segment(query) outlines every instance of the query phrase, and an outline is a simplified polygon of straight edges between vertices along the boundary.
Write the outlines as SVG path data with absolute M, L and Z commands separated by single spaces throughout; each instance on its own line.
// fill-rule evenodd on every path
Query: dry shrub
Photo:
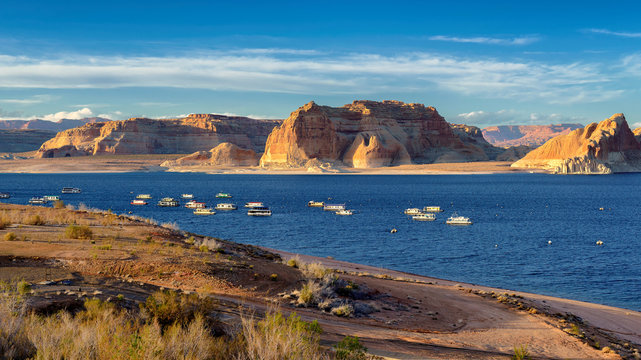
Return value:
M 354 313 L 354 309 L 352 305 L 348 304 L 345 304 L 338 306 L 331 309 L 331 313 L 334 315 L 342 317 L 349 317 L 353 315 Z
M 7 284 L 3 284 L 4 291 L 0 293 L 0 358 L 5 359 L 19 359 L 32 357 L 35 353 L 35 348 L 31 343 L 27 335 L 29 330 L 25 320 L 26 308 L 22 298 L 16 294 L 9 291 Z
M 297 302 L 301 305 L 305 306 L 305 307 L 317 304 L 321 299 L 321 286 L 312 280 L 308 280 L 306 284 L 304 284 L 300 292 Z
M 332 270 L 325 267 L 319 263 L 312 263 L 310 264 L 303 264 L 299 265 L 304 275 L 309 279 L 323 279 L 326 275 L 331 274 Z
M 5 234 L 4 239 L 4 240 L 9 241 L 16 241 L 17 239 L 17 235 L 13 232 L 9 232 Z
M 248 359 L 274 360 L 289 359 L 313 360 L 318 359 L 330 359 L 321 349 L 319 345 L 321 329 L 317 322 L 308 323 L 303 321 L 294 312 L 286 319 L 282 314 L 271 311 L 266 314 L 264 320 L 257 321 L 252 317 L 242 317 L 242 327 L 246 348 L 243 358 Z
M 72 239 L 93 239 L 93 233 L 89 227 L 85 225 L 69 225 L 65 230 L 65 236 Z
M 304 264 L 298 255 L 295 255 L 295 256 L 289 259 L 286 264 L 291 267 L 296 268 L 298 268 L 302 266 Z
M 3 216 L 0 217 L 0 230 L 6 229 L 8 227 L 12 225 L 12 224 L 11 220 L 10 220 L 4 216 L 4 213 Z
M 53 207 L 56 209 L 62 209 L 66 208 L 64 201 L 60 200 L 56 200 L 55 202 L 54 200 Z
M 35 225 L 40 226 L 45 225 L 46 222 L 42 219 L 40 215 L 36 214 L 36 215 L 31 216 L 24 222 L 28 225 Z
M 191 322 L 198 316 L 205 316 L 209 321 L 207 325 L 213 331 L 222 332 L 222 325 L 215 316 L 218 309 L 218 305 L 212 298 L 206 297 L 200 297 L 196 294 L 182 295 L 172 291 L 157 291 L 147 298 L 146 302 L 139 304 L 143 318 L 150 319 L 157 319 L 161 326 L 165 327 L 177 323 L 184 326 Z
M 180 229 L 179 225 L 175 222 L 165 222 L 167 223 L 162 223 L 160 226 L 167 229 L 176 231 L 180 231 Z

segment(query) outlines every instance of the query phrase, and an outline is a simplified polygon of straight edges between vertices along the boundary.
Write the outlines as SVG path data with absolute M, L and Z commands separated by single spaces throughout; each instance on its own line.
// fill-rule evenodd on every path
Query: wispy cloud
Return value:
M 539 41 L 539 37 L 532 36 L 509 38 L 478 37 L 462 37 L 439 35 L 429 37 L 429 40 L 437 41 L 441 41 L 463 43 L 488 44 L 495 45 L 527 45 Z
M 613 31 L 606 29 L 588 29 L 585 31 L 593 33 L 609 35 L 628 38 L 641 38 L 641 32 L 631 32 Z
M 49 102 L 56 98 L 50 95 L 35 95 L 28 98 L 18 99 L 12 98 L 14 99 L 0 99 L 0 103 L 12 104 L 21 105 L 30 105 Z
M 549 114 L 539 113 L 530 113 L 509 109 L 504 109 L 497 111 L 485 111 L 481 110 L 458 114 L 452 121 L 474 125 L 483 127 L 487 126 L 502 125 L 543 125 L 569 123 L 576 124 L 586 124 L 594 121 L 583 117 L 572 116 L 554 113 Z
M 224 52 L 210 52 L 192 56 L 162 57 L 69 56 L 45 59 L 25 57 L 0 56 L 0 87 L 7 88 L 90 89 L 106 89 L 128 87 L 165 87 L 236 91 L 270 92 L 323 95 L 359 93 L 363 95 L 394 91 L 401 89 L 422 92 L 438 89 L 465 95 L 516 100 L 540 100 L 550 103 L 592 102 L 601 101 L 620 96 L 622 92 L 602 64 L 577 62 L 552 64 L 541 61 L 503 61 L 491 58 L 478 59 L 419 52 L 390 56 L 369 53 L 321 54 L 292 57 L 261 53 L 232 54 Z

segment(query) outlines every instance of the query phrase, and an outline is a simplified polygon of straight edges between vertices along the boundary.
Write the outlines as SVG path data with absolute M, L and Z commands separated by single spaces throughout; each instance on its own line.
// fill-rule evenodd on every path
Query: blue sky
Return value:
M 228 113 L 280 119 L 310 100 L 337 107 L 356 99 L 393 99 L 435 106 L 448 121 L 482 126 L 504 124 L 538 124 L 597 121 L 622 111 L 633 126 L 641 126 L 641 39 L 640 6 L 633 2 L 496 1 L 486 5 L 482 2 L 375 1 L 309 2 L 291 1 L 223 3 L 208 1 L 167 2 L 115 1 L 96 3 L 86 1 L 5 1 L 0 12 L 0 118 L 45 118 L 51 120 L 99 115 L 120 119 L 136 116 L 167 117 L 193 113 Z

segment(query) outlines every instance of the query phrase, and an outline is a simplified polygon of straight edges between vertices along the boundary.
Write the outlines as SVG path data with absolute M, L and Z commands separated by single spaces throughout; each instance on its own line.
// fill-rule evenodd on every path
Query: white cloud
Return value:
M 641 38 L 641 33 L 635 32 L 627 32 L 613 31 L 605 29 L 589 29 L 586 31 L 593 33 L 609 35 L 628 38 Z
M 449 121 L 455 123 L 464 123 L 470 125 L 474 125 L 482 127 L 500 125 L 543 125 L 567 123 L 573 123 L 586 124 L 594 121 L 583 117 L 571 116 L 553 113 L 549 114 L 535 113 L 526 113 L 511 109 L 505 109 L 497 111 L 485 111 L 481 110 L 458 114 L 455 118 Z
M 428 37 L 429 40 L 437 41 L 441 41 L 463 43 L 489 44 L 494 45 L 527 45 L 541 40 L 537 37 L 531 36 L 510 38 L 506 39 L 502 38 L 482 37 L 460 37 L 440 35 Z
M 58 121 L 64 119 L 72 119 L 76 120 L 85 118 L 93 116 L 93 112 L 88 108 L 83 108 L 76 111 L 68 112 L 62 111 L 52 114 L 45 115 L 40 119 L 51 121 Z
M 387 56 L 378 54 L 356 53 L 334 55 L 312 54 L 293 57 L 282 57 L 275 53 L 266 53 L 261 49 L 256 53 L 213 52 L 183 57 L 117 57 L 113 56 L 91 57 L 78 56 L 46 59 L 0 56 L 0 88 L 39 88 L 66 89 L 140 87 L 166 87 L 237 91 L 270 92 L 323 95 L 359 93 L 365 95 L 400 89 L 422 92 L 438 89 L 473 96 L 521 101 L 525 99 L 553 103 L 597 102 L 620 96 L 622 92 L 602 64 L 577 62 L 565 63 L 550 63 L 530 61 L 503 61 L 491 58 L 476 59 L 419 52 Z

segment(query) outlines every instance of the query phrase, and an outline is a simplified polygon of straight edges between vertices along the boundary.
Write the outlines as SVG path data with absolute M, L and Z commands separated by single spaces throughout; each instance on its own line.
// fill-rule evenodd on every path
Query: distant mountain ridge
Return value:
M 39 119 L 27 120 L 0 120 L 0 130 L 42 130 L 58 132 L 77 127 L 90 123 L 111 121 L 110 119 L 98 117 L 87 117 L 89 118 L 77 119 L 62 119 L 58 121 L 51 121 Z
M 534 147 L 541 145 L 550 139 L 559 135 L 563 135 L 580 128 L 583 128 L 583 125 L 574 123 L 568 124 L 532 125 L 510 125 L 492 126 L 482 129 L 483 136 L 491 145 L 503 147 L 524 145 Z

